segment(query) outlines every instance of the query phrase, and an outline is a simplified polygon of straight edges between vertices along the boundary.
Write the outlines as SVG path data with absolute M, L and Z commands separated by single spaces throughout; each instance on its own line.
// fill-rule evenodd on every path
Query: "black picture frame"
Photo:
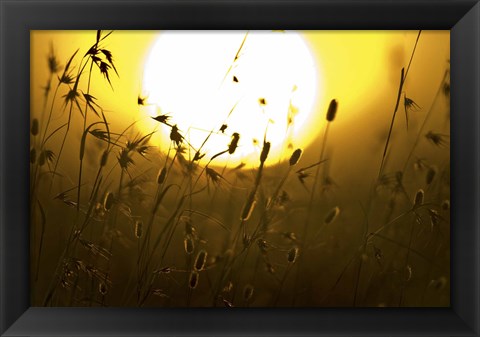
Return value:
M 0 335 L 5 336 L 222 336 L 281 336 L 332 335 L 479 336 L 480 298 L 479 199 L 480 33 L 480 3 L 472 0 L 392 1 L 360 0 L 323 1 L 319 0 L 223 1 L 142 1 L 0 0 L 1 47 L 0 118 Z M 389 29 L 451 29 L 451 226 L 451 307 L 440 309 L 425 308 L 287 309 L 160 309 L 34 308 L 29 304 L 29 257 L 28 214 L 29 106 L 30 30 L 37 29 Z

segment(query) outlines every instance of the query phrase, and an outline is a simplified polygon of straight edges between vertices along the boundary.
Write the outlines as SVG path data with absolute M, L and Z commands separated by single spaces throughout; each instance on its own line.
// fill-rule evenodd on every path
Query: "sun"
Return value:
M 228 148 L 233 138 L 238 137 L 238 146 L 233 154 L 227 153 L 216 158 L 210 165 L 220 165 L 235 166 L 242 162 L 248 165 L 257 165 L 264 139 L 272 144 L 268 160 L 274 163 L 289 157 L 294 148 L 305 148 L 316 135 L 306 132 L 306 126 L 315 121 L 312 113 L 319 89 L 318 69 L 309 47 L 299 33 L 287 31 L 249 31 L 207 32 L 166 31 L 161 33 L 153 45 L 146 61 L 144 70 L 143 89 L 147 104 L 141 109 L 148 117 L 169 116 L 167 126 L 151 118 L 145 118 L 144 127 L 157 130 L 154 140 L 165 152 L 172 144 L 170 140 L 171 126 L 176 126 L 191 156 L 198 152 L 207 160 Z

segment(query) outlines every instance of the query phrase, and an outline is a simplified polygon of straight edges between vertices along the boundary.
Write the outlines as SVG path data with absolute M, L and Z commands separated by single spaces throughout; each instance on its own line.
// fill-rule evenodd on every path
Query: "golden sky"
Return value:
M 312 74 L 316 82 L 315 93 L 308 118 L 296 135 L 297 142 L 294 147 L 316 147 L 315 142 L 323 133 L 325 113 L 331 98 L 339 101 L 339 111 L 329 143 L 335 145 L 334 154 L 337 162 L 342 163 L 346 161 L 361 163 L 383 135 L 388 127 L 397 93 L 401 68 L 407 66 L 419 31 L 302 31 L 298 34 L 308 50 L 313 61 Z M 153 101 L 156 97 L 148 97 L 149 93 L 145 91 L 144 76 L 150 69 L 144 69 L 156 42 L 164 33 L 160 31 L 114 31 L 104 42 L 103 46 L 112 52 L 115 65 L 119 76 L 110 71 L 110 78 L 113 90 L 97 69 L 93 70 L 90 92 L 105 111 L 113 129 L 120 130 L 135 121 L 139 121 L 137 127 L 144 133 L 151 132 L 156 123 L 149 118 L 158 112 L 175 114 L 175 111 L 163 111 L 150 107 L 138 107 L 137 102 L 138 95 L 144 95 Z M 449 31 L 422 31 L 404 88 L 405 92 L 422 108 L 430 108 L 449 61 Z M 52 45 L 60 64 L 64 65 L 70 56 L 80 47 L 79 53 L 71 64 L 78 66 L 83 55 L 95 41 L 96 31 L 31 31 L 31 89 L 32 115 L 40 116 L 43 103 L 43 88 L 48 78 L 46 58 Z M 178 67 L 195 65 L 191 69 L 201 69 L 203 65 L 195 64 L 196 55 L 208 55 L 209 48 L 189 50 L 186 46 L 187 57 L 179 58 Z M 193 93 L 191 88 L 181 94 L 181 102 L 189 101 Z M 65 113 L 60 104 L 55 109 L 53 122 Z M 405 118 L 402 112 L 397 119 L 396 126 L 405 127 Z M 412 114 L 410 123 L 413 129 L 422 119 Z M 263 34 L 286 34 L 281 32 L 250 32 L 251 36 Z M 202 80 L 191 74 L 196 86 L 200 91 Z M 275 49 L 266 57 L 267 62 L 276 58 Z M 243 127 L 250 128 L 256 123 L 249 119 Z M 278 75 L 286 71 L 285 67 L 278 66 Z M 271 132 L 272 137 L 281 138 L 283 134 Z M 246 32 L 237 32 L 236 36 L 242 37 Z M 199 32 L 189 33 L 194 36 L 202 36 Z M 290 50 L 291 55 L 295 58 L 296 50 Z M 162 50 L 167 56 L 170 50 Z M 361 138 L 363 146 L 357 145 Z M 75 137 L 80 138 L 79 129 Z M 210 52 L 216 52 L 212 46 Z M 230 132 L 236 131 L 230 126 Z

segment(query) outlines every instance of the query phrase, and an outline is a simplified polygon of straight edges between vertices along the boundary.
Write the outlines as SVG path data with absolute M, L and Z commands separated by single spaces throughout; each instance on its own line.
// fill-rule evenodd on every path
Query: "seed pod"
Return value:
M 428 287 L 433 288 L 438 291 L 442 290 L 447 284 L 447 278 L 443 276 L 441 276 L 441 277 L 435 280 L 431 280 Z
M 295 233 L 293 232 L 284 232 L 283 234 L 285 238 L 286 238 L 292 241 L 297 241 L 297 238 Z
M 329 105 L 327 113 L 326 118 L 328 122 L 332 122 L 335 118 L 337 112 L 338 104 L 336 100 L 334 99 L 332 99 Z
M 273 275 L 273 273 L 274 275 L 276 271 L 275 269 L 271 263 L 267 262 L 266 265 L 267 272 Z
M 159 173 L 157 178 L 157 182 L 159 185 L 163 183 L 165 180 L 166 176 L 166 172 L 167 172 L 165 167 L 163 167 Z
M 233 303 L 232 303 L 226 299 L 222 297 L 222 299 L 221 297 L 223 303 L 225 307 L 230 308 L 234 307 Z
M 38 119 L 34 118 L 32 121 L 31 130 L 30 130 L 32 135 L 34 136 L 38 135 L 39 129 L 39 124 Z
M 206 262 L 207 257 L 207 253 L 205 250 L 201 250 L 197 255 L 196 259 L 195 260 L 194 268 L 196 271 L 200 271 L 204 269 Z
M 190 274 L 189 281 L 189 288 L 191 289 L 195 289 L 197 287 L 199 279 L 199 275 L 198 272 L 194 271 L 193 270 Z
M 253 286 L 249 284 L 246 284 L 243 291 L 243 298 L 246 302 L 250 301 L 253 296 L 254 290 Z
M 107 192 L 104 199 L 104 203 L 103 205 L 105 210 L 107 211 L 111 209 L 113 205 L 114 201 L 114 194 L 110 192 Z
M 40 167 L 44 165 L 46 162 L 46 158 L 45 151 L 42 151 L 39 156 L 38 159 L 38 164 Z
M 448 210 L 450 207 L 450 202 L 449 200 L 445 200 L 443 201 L 441 206 L 443 210 Z
M 194 249 L 194 242 L 190 236 L 187 236 L 184 240 L 184 246 L 185 252 L 189 255 L 193 253 Z
M 266 240 L 262 239 L 258 239 L 257 242 L 258 247 L 260 248 L 261 252 L 266 253 L 269 247 L 269 245 Z
M 252 213 L 256 203 L 255 199 L 255 195 L 256 195 L 255 191 L 251 191 L 249 195 L 242 211 L 242 213 L 240 219 L 240 220 L 245 221 L 247 221 L 250 217 Z
M 436 172 L 435 168 L 431 167 L 430 167 L 427 172 L 426 177 L 426 184 L 429 185 L 433 182 L 434 178 L 435 178 Z
M 339 207 L 334 207 L 327 215 L 324 220 L 324 223 L 327 225 L 331 223 L 335 220 L 338 215 L 340 211 Z
M 109 153 L 106 149 L 102 154 L 100 162 L 100 166 L 103 167 L 107 164 L 108 160 Z
M 33 164 L 35 163 L 36 159 L 36 150 L 33 146 L 30 151 L 30 163 Z
M 416 193 L 414 200 L 414 207 L 418 207 L 422 205 L 424 201 L 424 193 L 423 189 L 419 189 Z
M 302 154 L 302 150 L 300 149 L 296 149 L 292 154 L 289 160 L 289 165 L 292 166 L 296 165 L 298 162 Z
M 135 236 L 138 240 L 139 239 L 142 237 L 143 233 L 143 222 L 141 221 L 136 221 L 135 226 Z
M 185 234 L 190 236 L 195 235 L 196 231 L 195 227 L 192 225 L 191 218 L 187 216 L 182 216 L 180 220 L 183 222 L 184 222 Z
M 299 250 L 297 247 L 292 247 L 288 252 L 287 257 L 287 261 L 292 264 L 295 263 L 296 260 L 298 256 Z
M 100 284 L 99 282 L 99 293 L 104 296 L 104 294 L 105 296 L 108 290 L 107 287 L 105 283 L 101 282 Z
M 230 280 L 225 286 L 222 291 L 222 292 L 227 293 L 229 293 L 233 288 L 233 284 Z
M 233 154 L 238 146 L 238 144 L 240 136 L 239 134 L 235 132 L 235 133 L 232 134 L 232 139 L 228 147 L 228 150 L 229 154 Z
M 260 162 L 263 163 L 265 162 L 268 156 L 270 150 L 270 146 L 271 146 L 270 142 L 264 142 L 262 150 L 260 157 Z
M 428 212 L 430 217 L 431 223 L 431 227 L 432 229 L 438 225 L 440 219 L 437 211 L 432 209 L 428 209 Z

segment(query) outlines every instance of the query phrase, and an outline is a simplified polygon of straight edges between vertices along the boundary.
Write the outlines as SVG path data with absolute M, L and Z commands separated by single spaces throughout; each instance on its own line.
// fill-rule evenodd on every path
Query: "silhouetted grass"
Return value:
M 355 164 L 332 168 L 328 149 L 337 147 L 330 134 L 345 115 L 337 100 L 331 100 L 313 145 L 300 149 L 284 140 L 281 151 L 286 157 L 273 163 L 273 141 L 266 125 L 263 140 L 258 142 L 258 156 L 254 163 L 241 162 L 235 169 L 220 163 L 220 159 L 232 159 L 244 138 L 229 119 L 238 102 L 226 111 L 222 123 L 205 132 L 203 143 L 196 149 L 189 141 L 189 132 L 177 124 L 175 111 L 153 117 L 157 126 L 151 131 L 139 130 L 136 121 L 124 128 L 110 122 L 112 113 L 103 108 L 102 91 L 93 92 L 93 82 L 102 81 L 106 90 L 112 90 L 120 79 L 114 61 L 115 50 L 105 49 L 111 32 L 98 31 L 90 46 L 75 50 L 62 68 L 51 46 L 47 57 L 48 77 L 38 117 L 32 110 L 30 159 L 31 189 L 32 305 L 55 306 L 196 306 L 250 307 L 296 306 L 448 306 L 450 211 L 449 134 L 440 130 L 432 106 L 426 111 L 414 102 L 415 93 L 405 83 L 421 35 L 419 31 L 407 68 L 402 68 L 394 109 L 381 152 L 371 154 L 381 161 L 377 177 L 363 176 L 372 183 L 366 192 L 336 179 L 337 170 L 359 175 Z M 248 32 L 224 76 L 236 83 L 243 81 L 233 71 L 248 50 Z M 224 149 L 212 155 L 207 149 L 214 135 L 226 136 Z M 447 69 L 433 102 L 449 96 L 449 73 Z M 407 129 L 401 129 L 394 137 L 395 119 L 401 103 L 405 112 Z M 140 112 L 151 104 L 147 94 L 130 93 Z M 394 144 L 408 144 L 412 146 L 405 158 L 391 150 Z M 155 132 L 164 132 L 170 139 L 156 147 L 151 140 Z M 418 127 L 408 121 L 424 113 L 423 123 Z M 270 103 L 261 96 L 256 103 L 263 109 Z M 74 164 L 65 160 L 65 152 L 74 154 Z M 78 130 L 79 139 L 74 139 L 72 130 Z M 376 172 L 378 162 L 371 161 Z

